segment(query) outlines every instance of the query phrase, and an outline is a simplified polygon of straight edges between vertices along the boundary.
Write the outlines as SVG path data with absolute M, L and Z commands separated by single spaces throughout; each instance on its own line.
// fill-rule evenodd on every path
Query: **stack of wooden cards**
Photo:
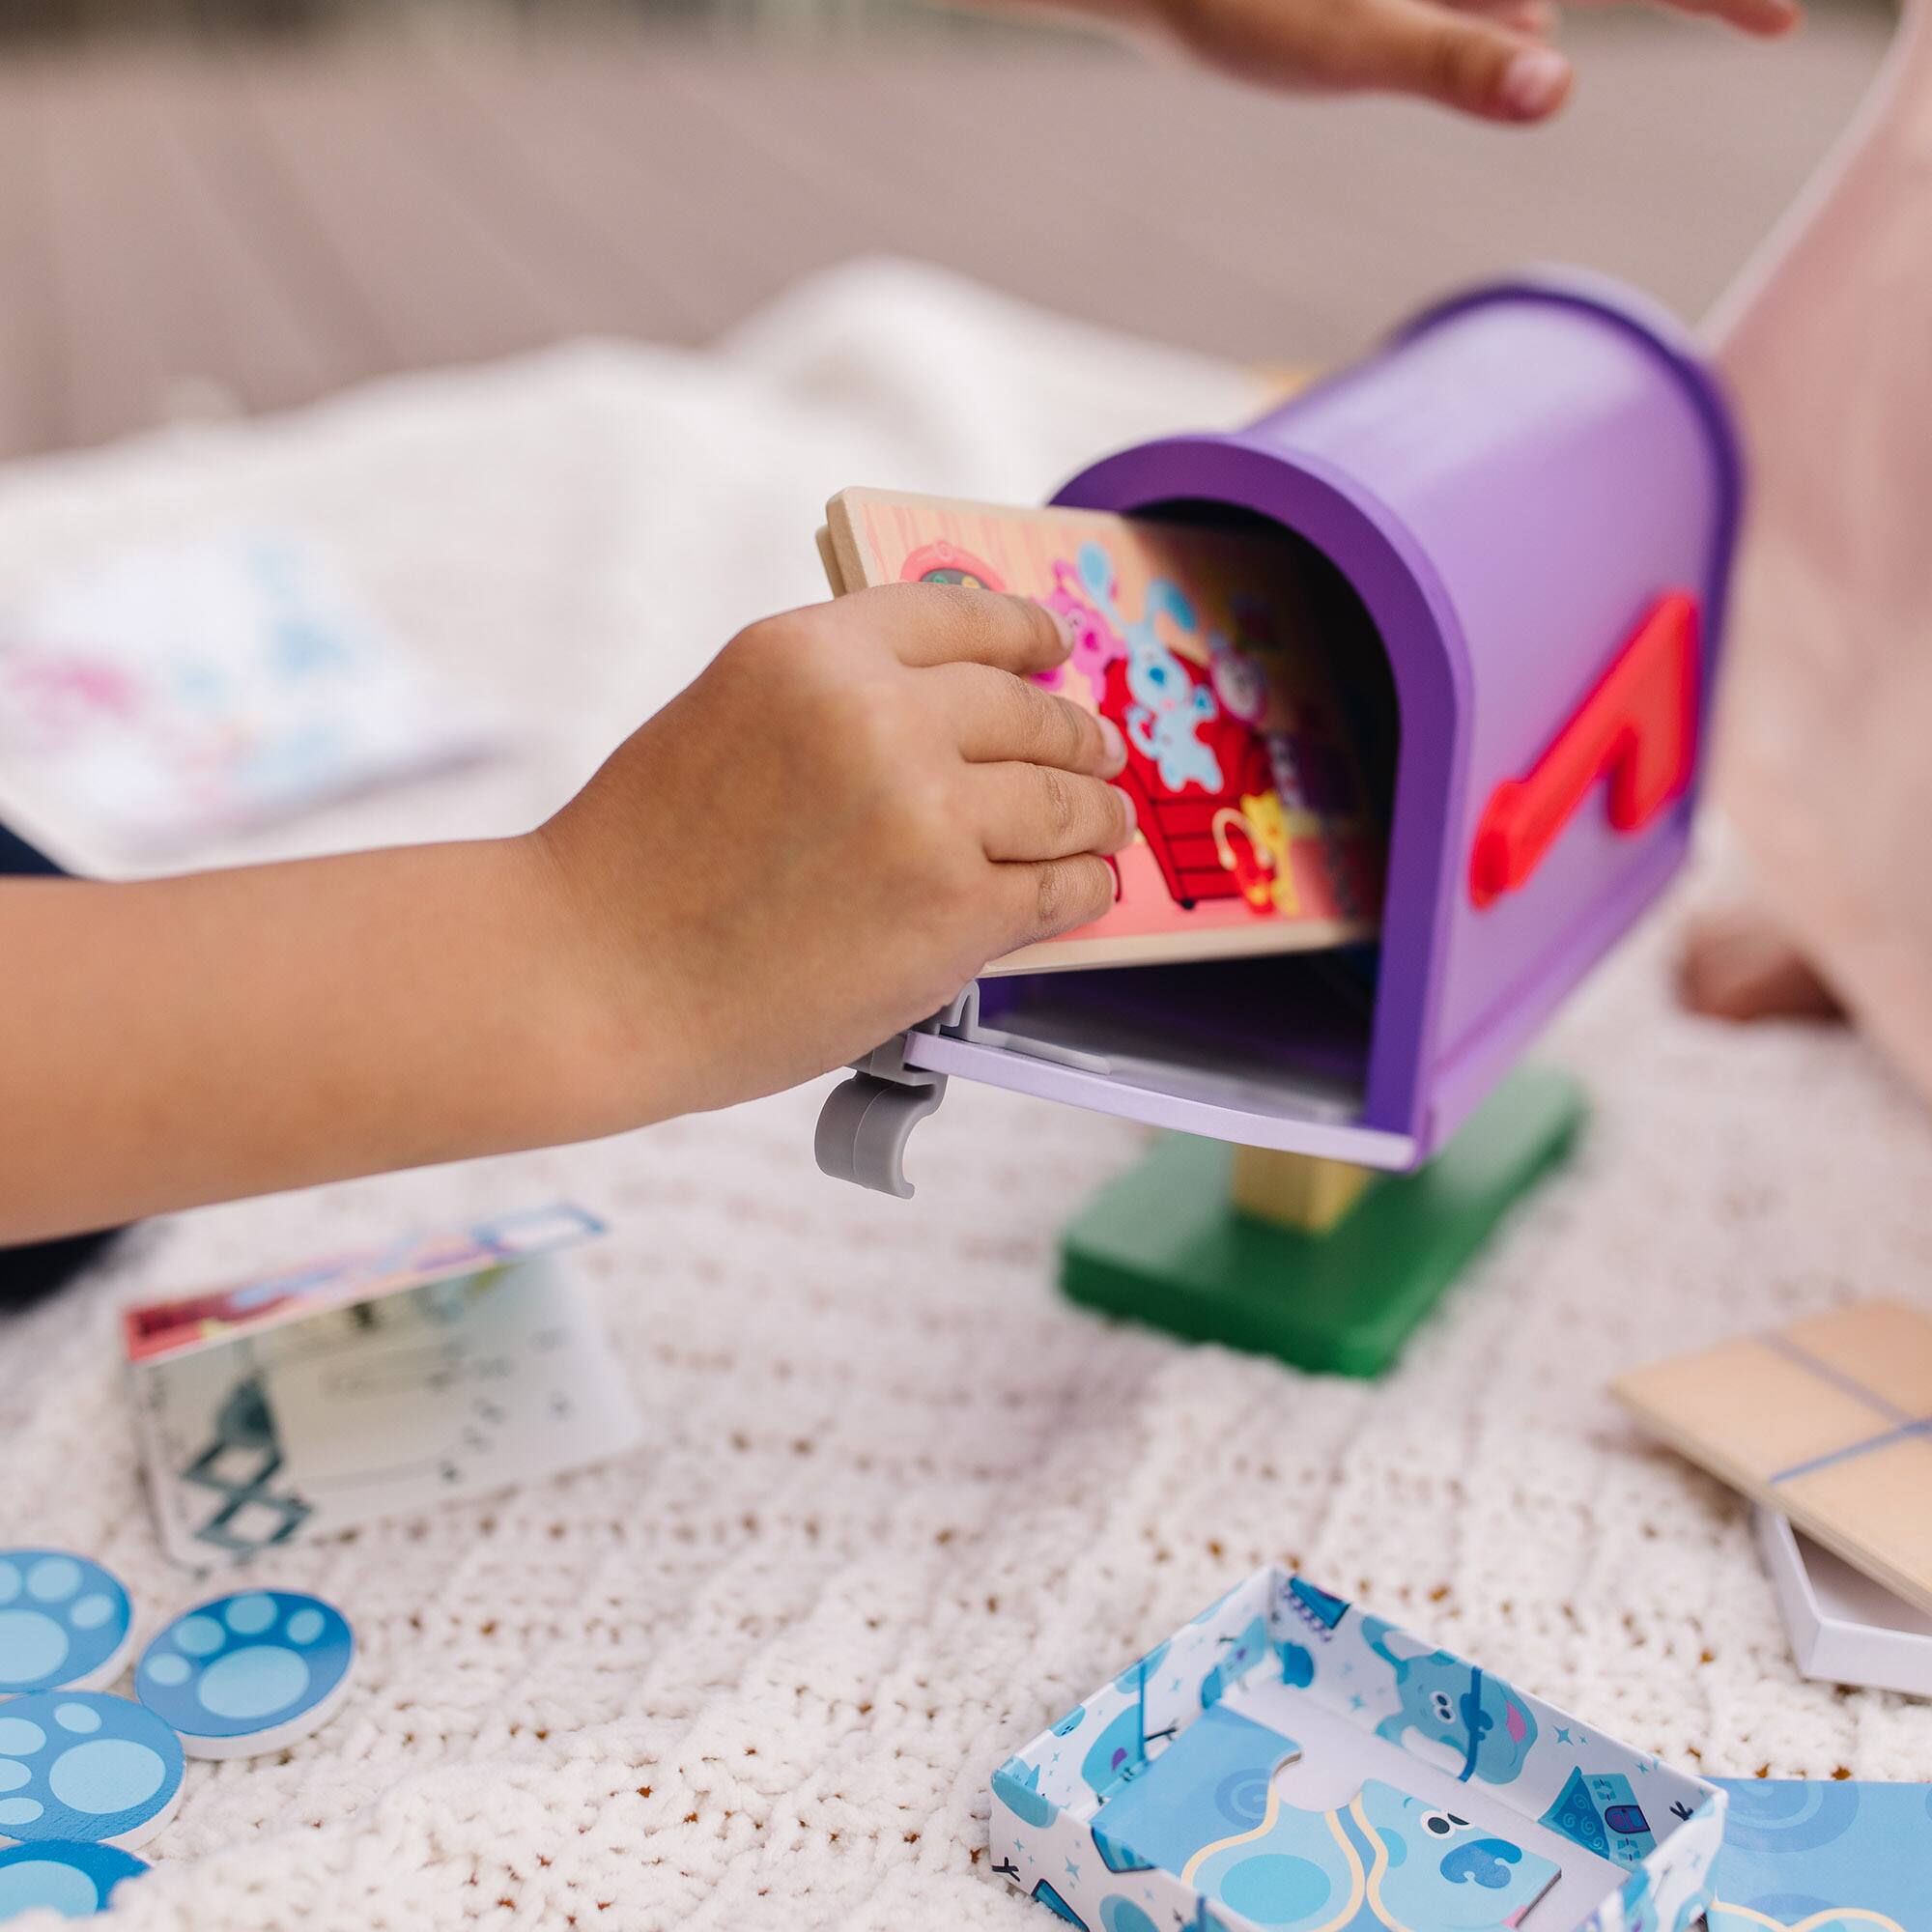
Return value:
M 960 583 L 1027 595 L 1068 619 L 1077 640 L 1070 663 L 1040 681 L 1119 725 L 1129 749 L 1122 782 L 1137 808 L 1139 836 L 1116 860 L 1116 904 L 1096 923 L 994 963 L 991 973 L 1178 961 L 1325 947 L 1372 936 L 1378 919 L 1384 831 L 1354 750 L 1351 712 L 1314 623 L 1297 555 L 1288 540 L 1060 508 L 1025 509 L 850 489 L 830 502 L 819 549 L 835 594 L 899 581 Z
M 1627 1374 L 1613 1384 L 1613 1393 L 1661 1437 L 1761 1505 L 1760 1538 L 1802 1664 L 1809 1674 L 1932 1694 L 1932 1314 L 1890 1301 L 1872 1301 L 1671 1359 Z M 1861 1578 L 1882 1586 L 1889 1599 L 1858 1586 Z

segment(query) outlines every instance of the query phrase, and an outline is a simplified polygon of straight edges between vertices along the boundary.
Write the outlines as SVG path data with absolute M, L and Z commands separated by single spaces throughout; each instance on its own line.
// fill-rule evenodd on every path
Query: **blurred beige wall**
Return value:
M 447 30 L 513 28 L 561 32 L 614 21 L 737 29 L 764 38 L 796 42 L 1006 35 L 1054 29 L 930 0 L 0 0 L 0 39 L 53 41 L 123 35 L 217 38 L 427 27 Z M 1871 11 L 1889 7 L 1892 0 L 1811 0 L 1814 8 Z
M 594 0 L 0 0 L 0 16 L 20 33 L 0 63 L 0 460 L 99 441 L 191 416 L 291 408 L 369 378 L 488 359 L 582 334 L 702 344 L 804 276 L 857 254 L 915 255 L 1058 311 L 1257 365 L 1334 361 L 1441 290 L 1538 261 L 1567 260 L 1624 276 L 1695 320 L 1717 297 L 1852 113 L 1890 32 L 1878 6 L 1825 2 L 1803 36 L 1772 48 L 1638 6 L 1577 11 L 1564 31 L 1581 78 L 1575 102 L 1547 129 L 1495 129 L 1414 101 L 1288 99 L 1064 31 L 852 0 L 725 0 L 700 16 Z M 242 20 L 281 23 L 277 34 L 235 33 Z

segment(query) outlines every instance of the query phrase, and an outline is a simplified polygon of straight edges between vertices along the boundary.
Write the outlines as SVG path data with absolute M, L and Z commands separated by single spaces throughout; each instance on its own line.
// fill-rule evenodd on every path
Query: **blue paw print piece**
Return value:
M 35 1548 L 0 1548 L 0 1699 L 58 1688 L 96 1689 L 112 1681 L 126 1659 L 132 1634 L 132 1613 L 128 1592 L 119 1580 L 92 1561 L 64 1551 Z
M 165 1722 L 128 1698 L 63 1689 L 22 1696 L 0 1706 L 0 1836 L 29 1843 L 84 1841 L 132 1848 L 163 1827 L 179 1803 L 184 1771 L 183 1746 Z
M 125 1879 L 135 1877 L 150 1869 L 143 1861 L 112 1846 L 80 1842 L 20 1845 L 0 1852 L 0 1923 L 33 1909 L 49 1910 L 69 1918 L 85 1918 L 104 1910 L 115 1888 Z
M 354 1634 L 341 1613 L 323 1600 L 304 1594 L 258 1591 L 214 1600 L 179 1618 L 156 1636 L 144 1653 L 135 1675 L 136 1692 L 147 1709 L 173 1728 L 188 1755 L 205 1758 L 229 1758 L 278 1750 L 325 1724 L 347 1694 L 354 1657 Z

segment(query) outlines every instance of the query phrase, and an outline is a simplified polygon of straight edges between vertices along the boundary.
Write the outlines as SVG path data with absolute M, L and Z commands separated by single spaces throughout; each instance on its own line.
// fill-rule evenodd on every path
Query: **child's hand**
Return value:
M 1134 814 L 1124 792 L 1106 782 L 1125 762 L 1118 729 L 1025 678 L 1065 660 L 1069 643 L 1052 615 L 1022 599 L 963 587 L 905 584 L 871 589 L 750 626 L 683 695 L 633 735 L 543 833 L 573 909 L 564 929 L 583 934 L 582 970 L 604 1016 L 609 1053 L 589 1132 L 771 1092 L 852 1059 L 946 1004 L 990 958 L 1096 918 L 1113 902 L 1110 854 L 1131 838 Z
M 1551 0 L 1070 0 L 1084 11 L 1132 22 L 1151 23 L 1202 60 L 1243 79 L 1280 87 L 1342 92 L 1379 91 L 1418 96 L 1492 121 L 1526 123 L 1543 120 L 1564 103 L 1575 78 L 1567 58 L 1546 43 L 1557 16 Z M 1752 34 L 1773 38 L 1791 29 L 1802 16 L 1798 0 L 1662 0 L 1677 12 L 1710 15 Z M 1582 0 L 1582 4 L 1615 4 L 1615 0 Z
M 525 837 L 382 850 L 122 884 L 23 878 L 0 884 L 0 1242 L 44 1237 L 196 1204 L 415 1164 L 582 1139 L 774 1090 L 856 1057 L 942 1006 L 991 957 L 1097 917 L 1113 899 L 1109 854 L 1132 834 L 1118 730 L 1026 679 L 1069 654 L 1056 619 L 1025 601 L 958 587 L 901 584 L 755 624 L 616 753 L 556 819 Z

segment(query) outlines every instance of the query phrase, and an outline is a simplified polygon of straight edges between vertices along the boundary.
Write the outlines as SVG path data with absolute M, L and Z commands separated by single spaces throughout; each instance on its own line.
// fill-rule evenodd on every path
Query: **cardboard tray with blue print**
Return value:
M 1096 1932 L 1685 1932 L 1705 1910 L 1726 1805 L 1723 1793 L 1273 1565 L 1255 1575 L 1028 1745 L 994 1774 L 989 1836 L 993 1870 L 1065 1920 Z

